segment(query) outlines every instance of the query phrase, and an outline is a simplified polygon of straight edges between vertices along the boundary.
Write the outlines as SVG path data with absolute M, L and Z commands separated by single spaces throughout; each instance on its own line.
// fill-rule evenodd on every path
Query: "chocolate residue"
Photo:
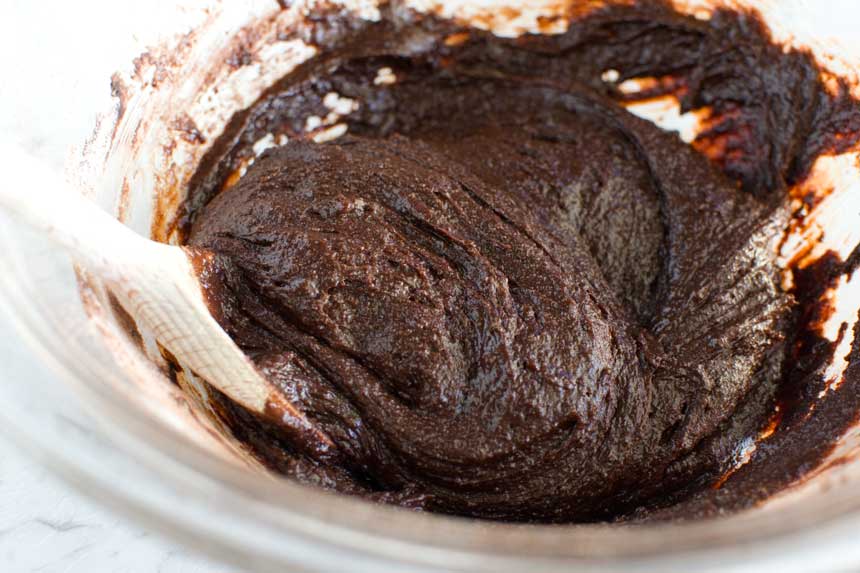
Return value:
M 180 137 L 186 142 L 196 144 L 202 144 L 206 142 L 206 138 L 201 132 L 192 118 L 187 115 L 182 115 L 175 120 L 172 126 L 174 130 L 178 131 L 180 133 Z
M 119 74 L 112 75 L 110 84 L 112 97 L 117 100 L 117 117 L 122 118 L 125 114 L 128 103 L 128 89 Z M 111 136 L 112 141 L 117 135 L 115 129 Z
M 755 12 L 717 10 L 707 22 L 676 12 L 665 2 L 589 10 L 560 35 L 504 39 L 387 4 L 379 22 L 365 22 L 336 11 L 314 14 L 299 35 L 316 43 L 324 54 L 271 87 L 256 104 L 235 116 L 194 176 L 182 223 L 190 244 L 214 266 L 205 279 L 215 317 L 259 367 L 331 442 L 338 455 L 322 460 L 306 455 L 306 444 L 223 400 L 227 424 L 274 469 L 301 481 L 408 507 L 493 519 L 556 522 L 701 517 L 748 507 L 809 473 L 860 412 L 859 340 L 855 337 L 843 382 L 825 393 L 824 369 L 839 344 L 820 337 L 820 326 L 829 316 L 826 293 L 853 267 L 832 254 L 795 271 L 794 289 L 783 293 L 775 251 L 791 221 L 791 189 L 804 181 L 818 156 L 857 148 L 860 110 L 843 79 L 826 87 L 812 54 L 776 44 Z M 622 103 L 667 95 L 706 118 L 706 128 L 691 145 L 626 111 Z M 620 82 L 651 77 L 646 90 L 634 95 L 620 93 Z
M 129 339 L 137 348 L 142 349 L 144 344 L 140 331 L 134 319 L 122 305 L 113 293 L 108 292 L 107 298 L 110 309 L 119 326 L 120 330 L 128 335 Z

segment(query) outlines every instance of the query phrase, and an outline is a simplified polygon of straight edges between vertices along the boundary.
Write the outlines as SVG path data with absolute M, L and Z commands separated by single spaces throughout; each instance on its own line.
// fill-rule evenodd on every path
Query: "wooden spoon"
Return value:
M 198 256 L 180 247 L 166 245 L 143 238 L 92 203 L 43 163 L 14 145 L 0 142 L 0 161 L 3 165 L 4 180 L 0 188 L 0 205 L 21 221 L 42 232 L 89 270 L 101 277 L 135 320 L 152 332 L 158 342 L 173 354 L 182 365 L 245 408 L 275 423 L 288 433 L 296 447 L 317 460 L 334 456 L 335 449 L 330 439 L 316 427 L 265 378 L 210 314 L 193 259 Z

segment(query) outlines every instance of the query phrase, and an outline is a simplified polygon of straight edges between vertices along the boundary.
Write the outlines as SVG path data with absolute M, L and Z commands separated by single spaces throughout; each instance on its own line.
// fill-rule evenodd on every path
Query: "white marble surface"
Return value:
M 0 573 L 235 573 L 234 569 L 210 561 L 174 544 L 154 533 L 141 528 L 102 508 L 94 501 L 82 496 L 17 450 L 0 432 Z M 0 317 L 0 379 L 14 379 L 17 361 L 12 357 L 14 336 Z

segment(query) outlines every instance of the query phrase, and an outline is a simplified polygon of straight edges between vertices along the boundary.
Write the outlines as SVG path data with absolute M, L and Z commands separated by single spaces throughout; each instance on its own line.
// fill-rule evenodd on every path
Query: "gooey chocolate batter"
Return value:
M 791 216 L 787 193 L 819 154 L 844 145 L 858 106 L 824 89 L 812 57 L 775 46 L 755 15 L 719 11 L 707 23 L 680 14 L 657 2 L 634 6 L 601 8 L 574 21 L 565 35 L 504 40 L 389 6 L 380 23 L 360 23 L 336 12 L 309 24 L 306 32 L 328 55 L 289 76 L 234 121 L 201 168 L 189 200 L 190 246 L 218 254 L 218 267 L 213 309 L 218 320 L 261 369 L 334 445 L 327 457 L 312 459 L 300 453 L 309 449 L 225 402 L 225 414 L 236 434 L 277 470 L 300 480 L 401 505 L 476 517 L 536 521 L 589 521 L 647 514 L 695 495 L 731 467 L 733 450 L 768 422 L 783 381 L 794 371 L 800 312 L 796 294 L 783 292 L 775 255 Z M 610 67 L 623 79 L 646 76 L 661 78 L 655 92 L 676 94 L 686 109 L 711 108 L 710 127 L 692 145 L 625 110 L 623 92 L 600 77 Z M 349 129 L 344 136 L 319 144 L 305 128 L 327 117 Z M 251 144 L 266 135 L 285 143 L 260 155 L 237 182 L 229 175 L 251 156 Z M 341 118 L 331 116 L 332 99 L 355 102 Z

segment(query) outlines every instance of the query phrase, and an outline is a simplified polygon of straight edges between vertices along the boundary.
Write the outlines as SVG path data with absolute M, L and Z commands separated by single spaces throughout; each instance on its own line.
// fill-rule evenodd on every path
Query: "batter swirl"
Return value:
M 333 59 L 326 69 L 314 69 L 258 105 L 244 119 L 247 126 L 264 124 L 287 135 L 290 141 L 261 155 L 238 182 L 210 195 L 195 213 L 188 244 L 218 253 L 225 288 L 218 301 L 218 319 L 255 362 L 336 446 L 331 463 L 308 460 L 273 430 L 235 411 L 237 431 L 277 469 L 301 480 L 402 505 L 485 518 L 550 521 L 607 519 L 720 474 L 730 448 L 767 418 L 796 319 L 793 297 L 781 290 L 775 252 L 790 217 L 783 194 L 789 177 L 802 171 L 795 142 L 811 136 L 808 125 L 785 138 L 785 153 L 796 153 L 773 171 L 771 159 L 730 154 L 710 159 L 672 134 L 628 112 L 589 70 L 576 68 L 576 38 L 630 76 L 636 69 L 617 39 L 635 29 L 657 44 L 648 65 L 665 67 L 664 57 L 692 35 L 710 39 L 705 24 L 664 11 L 646 21 L 622 9 L 573 28 L 565 37 L 518 44 L 486 37 L 451 52 L 409 57 L 352 39 L 349 58 Z M 360 103 L 346 119 L 350 134 L 326 143 L 313 143 L 298 127 L 331 91 Z M 702 87 L 725 61 L 701 59 L 684 71 Z M 373 79 L 384 66 L 398 81 L 382 87 Z M 412 24 L 424 34 L 438 34 L 437 24 Z M 785 81 L 814 81 L 792 68 Z M 759 116 L 741 114 L 745 126 Z

